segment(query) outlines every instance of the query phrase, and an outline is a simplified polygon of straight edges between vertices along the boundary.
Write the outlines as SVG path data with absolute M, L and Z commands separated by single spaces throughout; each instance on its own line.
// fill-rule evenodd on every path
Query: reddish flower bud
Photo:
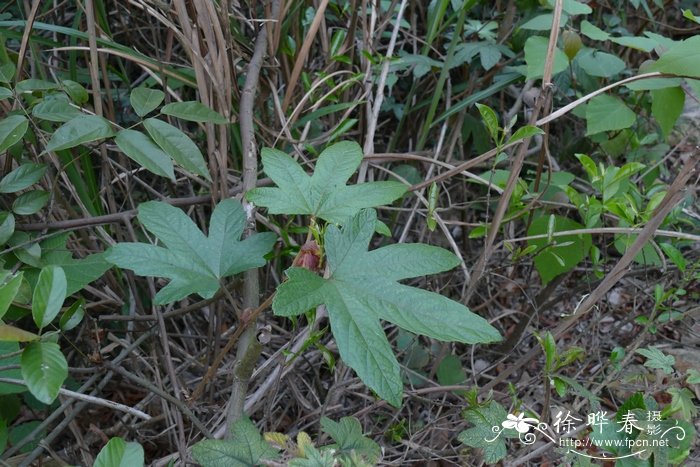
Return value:
M 321 269 L 321 251 L 316 241 L 312 240 L 305 243 L 301 248 L 293 263 L 293 266 L 307 269 L 314 272 L 319 272 Z

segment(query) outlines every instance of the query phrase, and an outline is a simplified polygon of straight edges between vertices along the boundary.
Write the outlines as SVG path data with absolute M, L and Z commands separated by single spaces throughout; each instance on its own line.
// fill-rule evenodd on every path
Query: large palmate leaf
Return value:
M 357 213 L 362 208 L 373 207 L 390 203 L 404 194 L 407 186 L 395 181 L 386 181 L 347 186 L 346 183 L 362 162 L 362 151 L 359 145 L 353 142 L 340 142 L 325 149 L 318 158 L 313 176 L 309 176 L 293 158 L 277 150 L 266 148 L 262 150 L 262 159 L 265 172 L 278 186 L 255 188 L 247 193 L 247 199 L 259 206 L 265 207 L 273 214 L 303 214 L 315 216 L 334 223 L 340 223 Z
M 181 210 L 163 202 L 147 202 L 139 206 L 138 218 L 142 225 L 157 237 L 168 248 L 142 243 L 121 243 L 111 248 L 105 257 L 108 261 L 122 268 L 131 269 L 139 275 L 167 277 L 172 281 L 156 295 L 156 303 L 161 304 L 173 302 L 195 292 L 204 298 L 211 298 L 219 288 L 219 279 L 266 264 L 263 256 L 271 250 L 276 238 L 274 233 L 260 233 L 239 241 L 245 225 L 246 217 L 242 207 L 238 201 L 228 199 L 220 202 L 213 211 L 210 223 L 208 237 L 198 229 L 194 222 Z
M 402 388 L 399 366 L 380 323 L 380 319 L 393 323 L 411 332 L 428 336 L 439 340 L 469 343 L 482 343 L 498 341 L 502 337 L 487 321 L 473 313 L 465 306 L 439 294 L 400 284 L 400 280 L 447 271 L 460 263 L 455 255 L 441 248 L 419 244 L 395 244 L 371 251 L 367 251 L 376 220 L 376 211 L 363 210 L 346 222 L 343 230 L 331 225 L 325 235 L 325 247 L 330 273 L 327 280 L 306 269 L 292 268 L 287 271 L 288 280 L 279 287 L 273 303 L 273 309 L 277 315 L 294 316 L 322 304 L 327 308 L 333 331 L 342 359 L 356 371 L 362 380 L 380 396 L 396 406 L 400 405 Z

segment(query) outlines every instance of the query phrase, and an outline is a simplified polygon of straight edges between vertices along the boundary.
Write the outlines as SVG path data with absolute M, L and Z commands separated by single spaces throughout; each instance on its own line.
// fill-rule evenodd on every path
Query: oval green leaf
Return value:
M 56 98 L 52 99 L 47 99 L 35 106 L 32 111 L 33 116 L 44 120 L 56 122 L 66 122 L 71 120 L 76 117 L 80 116 L 81 112 L 70 104 L 67 100 Z
M 46 404 L 51 404 L 56 398 L 62 385 L 68 374 L 68 366 L 58 344 L 51 342 L 32 342 L 24 349 L 21 359 L 21 373 L 30 392 L 40 401 Z
M 130 158 L 148 170 L 155 174 L 169 178 L 174 181 L 175 179 L 172 161 L 169 156 L 160 149 L 153 140 L 143 133 L 133 130 L 126 130 L 119 132 L 114 139 L 118 147 Z
M 143 117 L 158 107 L 164 99 L 165 95 L 161 90 L 151 89 L 144 87 L 139 87 L 134 89 L 133 89 L 130 95 L 130 102 L 136 113 L 139 117 Z
M 619 98 L 607 95 L 599 95 L 592 99 L 586 108 L 587 129 L 586 134 L 588 136 L 605 131 L 610 131 L 623 129 L 632 126 L 636 120 L 636 114 Z
M 20 195 L 14 202 L 12 208 L 13 212 L 18 215 L 31 215 L 36 213 L 46 205 L 49 199 L 49 193 L 42 190 L 33 190 Z
M 81 115 L 69 121 L 57 129 L 47 145 L 45 151 L 56 151 L 71 148 L 86 143 L 99 140 L 113 136 L 113 134 L 110 122 L 103 118 L 95 115 Z
M 32 314 L 37 327 L 42 328 L 48 325 L 53 320 L 60 310 L 66 297 L 67 283 L 66 277 L 63 269 L 57 266 L 51 265 L 43 268 L 40 273 L 33 295 L 32 310 Z
M 184 168 L 211 181 L 211 179 L 203 156 L 196 144 L 184 133 L 175 127 L 161 120 L 150 118 L 144 121 L 143 123 L 152 139 L 173 159 Z
M 68 331 L 76 327 L 81 322 L 83 318 L 85 313 L 84 304 L 84 300 L 80 299 L 72 305 L 64 312 L 59 321 L 59 326 L 62 331 Z
M 10 83 L 13 79 L 15 74 L 16 68 L 13 62 L 8 62 L 0 65 L 0 82 L 6 83 Z
M 70 97 L 75 104 L 80 105 L 84 104 L 89 100 L 89 96 L 86 89 L 79 83 L 71 80 L 63 80 L 61 83 L 63 89 Z
M 111 439 L 102 449 L 96 458 L 94 463 L 94 467 L 142 467 L 144 464 L 144 452 L 142 446 L 135 442 L 126 442 L 121 438 L 117 437 Z
M 38 181 L 43 175 L 47 168 L 44 164 L 25 163 L 8 174 L 0 182 L 0 193 L 13 193 L 27 188 Z
M 3 100 L 12 97 L 12 91 L 9 89 L 4 87 L 0 87 L 0 100 Z
M 190 121 L 201 122 L 210 122 L 218 124 L 225 124 L 229 122 L 224 116 L 197 101 L 188 101 L 186 102 L 179 102 L 167 104 L 161 109 L 161 113 Z
M 0 246 L 5 244 L 10 238 L 14 234 L 15 224 L 14 217 L 11 213 L 2 211 L 0 214 Z
M 17 294 L 22 283 L 23 273 L 19 272 L 9 279 L 5 278 L 0 281 L 0 319 L 4 316 Z
M 21 81 L 17 84 L 15 89 L 18 94 L 37 91 L 45 91 L 55 89 L 58 87 L 56 83 L 39 79 L 29 79 Z
M 28 121 L 23 115 L 12 115 L 0 121 L 0 154 L 22 139 L 28 128 Z

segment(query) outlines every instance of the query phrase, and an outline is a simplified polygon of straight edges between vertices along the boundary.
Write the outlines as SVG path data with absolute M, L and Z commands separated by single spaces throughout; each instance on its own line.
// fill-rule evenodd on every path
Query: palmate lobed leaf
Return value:
M 154 201 L 140 204 L 138 218 L 142 225 L 159 239 L 166 247 L 137 243 L 122 243 L 114 246 L 106 254 L 107 261 L 145 276 L 161 276 L 171 279 L 170 283 L 156 294 L 156 303 L 161 304 L 173 302 L 194 293 L 206 298 L 211 298 L 219 288 L 219 279 L 266 264 L 263 256 L 270 251 L 276 239 L 274 233 L 262 233 L 253 235 L 241 241 L 246 219 L 243 209 L 238 201 L 227 199 L 220 202 L 212 212 L 208 238 L 183 211 L 166 203 Z
M 451 253 L 441 248 L 418 244 L 400 244 L 367 251 L 376 221 L 376 211 L 369 209 L 360 211 L 341 228 L 329 226 L 325 236 L 325 245 L 330 275 L 326 280 L 305 269 L 292 268 L 287 271 L 288 280 L 279 287 L 273 302 L 273 310 L 277 315 L 295 316 L 321 304 L 326 305 L 341 357 L 372 390 L 395 406 L 400 405 L 402 388 L 399 366 L 380 323 L 380 319 L 388 321 L 410 331 L 440 340 L 473 343 L 495 342 L 501 339 L 500 333 L 486 321 L 461 304 L 435 293 L 400 284 L 399 280 L 442 272 L 454 268 L 460 261 Z
M 228 440 L 204 440 L 197 443 L 192 447 L 192 455 L 201 465 L 209 467 L 243 467 L 255 465 L 261 465 L 261 461 L 278 458 L 277 449 L 268 444 L 263 438 L 256 427 L 246 415 L 232 424 L 230 428 L 231 436 Z
M 340 223 L 357 213 L 360 209 L 388 204 L 401 197 L 406 192 L 406 185 L 393 181 L 374 182 L 348 186 L 347 182 L 362 162 L 362 150 L 356 142 L 340 142 L 325 149 L 318 158 L 313 176 L 309 176 L 293 158 L 278 150 L 266 148 L 262 150 L 262 159 L 265 173 L 276 183 L 277 187 L 263 187 L 254 189 L 248 192 L 247 199 L 259 206 L 266 207 L 271 214 L 302 214 L 315 216 L 334 223 Z

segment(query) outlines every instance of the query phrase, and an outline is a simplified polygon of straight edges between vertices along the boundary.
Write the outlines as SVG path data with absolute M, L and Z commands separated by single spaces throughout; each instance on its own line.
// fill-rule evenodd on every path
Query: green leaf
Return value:
M 630 127 L 636 122 L 636 114 L 630 109 L 625 104 L 621 99 L 607 95 L 600 95 L 593 98 L 587 106 L 586 110 L 587 130 L 586 135 L 589 136 L 600 132 L 618 130 Z
M 13 203 L 12 209 L 15 214 L 20 215 L 31 215 L 36 213 L 40 210 L 47 204 L 50 195 L 48 192 L 41 190 L 31 190 L 33 191 L 26 192 L 19 196 Z
M 686 271 L 687 263 L 681 251 L 676 248 L 676 247 L 669 243 L 660 243 L 659 246 L 665 254 L 679 269 L 683 273 Z
M 0 122 L 0 153 L 2 153 L 22 139 L 28 128 L 28 122 L 27 118 L 21 115 L 13 115 L 5 118 Z
M 307 123 L 311 121 L 317 120 L 324 116 L 336 113 L 357 106 L 359 102 L 354 101 L 348 102 L 336 104 L 331 105 L 322 107 L 304 116 L 298 120 L 293 124 L 292 128 L 296 128 L 303 127 Z
M 694 15 L 692 11 L 690 9 L 686 9 L 684 10 L 683 11 L 683 17 L 684 17 L 696 23 L 700 24 L 700 16 L 698 16 Z
M 7 272 L 1 271 L 2 276 L 0 276 L 0 320 L 4 316 L 12 302 L 16 297 L 21 285 L 23 277 L 23 273 L 21 272 L 11 275 Z
M 563 0 L 562 10 L 570 15 L 586 15 L 592 13 L 592 8 L 588 5 L 575 0 Z M 548 0 L 547 2 L 551 8 L 555 8 L 554 7 L 555 0 Z
M 10 83 L 14 78 L 16 70 L 16 66 L 12 62 L 8 62 L 0 65 L 0 82 L 5 83 Z
M 544 134 L 544 131 L 539 128 L 534 126 L 527 125 L 522 127 L 515 131 L 509 139 L 508 138 L 507 145 L 517 141 L 537 135 Z
M 540 31 L 550 31 L 552 27 L 553 17 L 553 13 L 549 13 L 536 16 L 520 26 L 522 29 Z M 564 14 L 561 19 L 561 25 L 567 22 L 568 16 Z
M 20 448 L 19 453 L 23 454 L 27 454 L 38 447 L 40 442 L 46 435 L 45 429 L 38 429 L 41 422 L 40 420 L 35 420 L 24 423 L 21 423 L 11 426 L 8 440 L 11 445 L 16 445 L 32 434 L 31 440 Z M 33 404 L 36 406 L 40 404 Z
M 453 254 L 443 249 L 423 244 L 397 244 L 370 251 L 366 251 L 373 233 L 376 217 L 375 210 L 362 210 L 349 221 L 342 230 L 333 225 L 329 226 L 324 237 L 330 276 L 324 279 L 305 269 L 292 268 L 287 271 L 288 280 L 279 287 L 273 301 L 273 309 L 276 314 L 286 316 L 297 315 L 324 303 L 329 313 L 333 333 L 343 360 L 354 369 L 363 381 L 380 396 L 396 406 L 400 405 L 402 389 L 399 367 L 379 321 L 383 319 L 411 332 L 428 336 L 439 340 L 469 343 L 484 343 L 501 340 L 498 331 L 480 317 L 461 304 L 435 293 L 399 284 L 399 280 L 447 271 L 458 265 L 459 261 Z
M 363 461 L 375 465 L 381 454 L 381 450 L 378 444 L 363 435 L 361 423 L 354 417 L 342 417 L 338 423 L 326 417 L 322 417 L 321 422 L 321 428 L 326 434 L 327 432 L 336 443 L 330 447 L 338 450 L 338 456 L 341 460 L 344 458 L 356 455 L 361 457 Z
M 588 75 L 598 77 L 604 77 L 608 78 L 616 75 L 623 71 L 626 67 L 626 63 L 619 58 L 611 54 L 591 49 L 586 49 L 579 54 L 577 59 L 579 65 Z
M 298 458 L 290 459 L 287 465 L 290 467 L 335 467 L 337 464 L 333 450 L 325 448 L 321 451 L 320 451 L 310 444 L 304 447 L 304 458 Z
M 652 104 L 652 114 L 661 128 L 664 135 L 667 139 L 683 110 L 685 102 L 685 91 L 679 86 L 670 88 L 651 90 Z
M 3 366 L 10 365 L 16 366 L 17 367 L 5 370 L 0 370 L 0 377 L 16 379 L 21 379 L 22 377 L 21 371 L 19 367 L 20 363 L 19 346 L 18 342 L 6 342 L 0 341 L 0 355 L 14 354 L 14 357 L 3 358 Z M 26 387 L 7 383 L 0 383 L 0 395 L 15 394 L 25 392 L 27 391 Z M 3 400 L 0 408 L 5 409 L 5 401 Z
M 297 162 L 289 156 L 277 150 L 266 148 L 262 150 L 262 159 L 265 172 L 278 186 L 253 189 L 247 193 L 247 199 L 259 206 L 266 207 L 271 214 L 303 214 L 315 216 L 334 223 L 342 223 L 361 209 L 390 203 L 404 194 L 407 187 L 399 182 L 391 181 L 376 182 L 347 186 L 345 184 L 359 166 L 362 159 L 362 150 L 355 142 L 341 142 L 328 147 L 319 156 L 313 176 L 308 176 Z
M 67 282 L 67 291 L 66 295 L 70 295 L 82 289 L 87 285 L 102 276 L 103 273 L 112 266 L 104 260 L 104 253 L 99 253 L 93 254 L 81 259 L 73 258 L 71 251 L 65 246 L 69 236 L 68 234 L 62 234 L 42 242 L 41 247 L 43 251 L 42 256 L 42 266 L 54 265 L 62 268 L 66 276 Z
M 12 90 L 8 89 L 9 88 L 1 87 L 0 85 L 0 100 L 3 100 L 9 98 L 13 96 Z
M 28 342 L 40 339 L 38 335 L 13 326 L 4 324 L 0 324 L 0 341 L 7 342 Z
M 15 89 L 18 94 L 27 93 L 37 91 L 45 91 L 52 90 L 58 88 L 57 84 L 53 82 L 39 79 L 27 79 L 17 83 Z
M 8 430 L 7 423 L 5 419 L 6 418 L 0 418 L 0 453 L 5 451 L 7 445 L 8 437 Z
M 676 43 L 668 50 L 650 67 L 648 71 L 654 71 L 691 77 L 700 78 L 700 35 L 695 35 L 681 42 Z
M 674 411 L 679 411 L 684 420 L 692 422 L 698 412 L 697 408 L 693 402 L 694 394 L 686 388 L 670 388 L 666 391 L 672 395 L 671 409 Z
M 14 216 L 8 212 L 0 211 L 0 246 L 4 245 L 12 236 L 14 232 L 15 227 L 15 223 Z
M 526 79 L 535 79 L 542 78 L 546 59 L 548 44 L 548 39 L 540 36 L 531 36 L 526 42 L 524 47 L 525 55 L 525 60 L 527 67 Z M 552 72 L 553 76 L 560 72 L 568 68 L 568 59 L 565 53 L 557 47 L 554 54 L 554 60 Z
M 136 113 L 139 117 L 143 117 L 159 106 L 164 99 L 165 95 L 161 90 L 151 89 L 144 87 L 139 87 L 132 90 L 130 94 L 130 102 Z
M 32 313 L 36 326 L 41 329 L 50 324 L 61 308 L 66 297 L 67 284 L 65 274 L 62 268 L 55 266 L 49 266 L 42 268 L 34 291 L 32 305 Z
M 125 442 L 122 438 L 116 437 L 111 439 L 101 450 L 95 459 L 93 467 L 131 467 L 144 466 L 144 451 L 141 445 L 136 442 Z
M 113 136 L 111 125 L 109 121 L 101 117 L 94 115 L 81 115 L 69 121 L 58 128 L 52 136 L 47 145 L 45 151 L 57 151 L 74 147 L 86 143 L 104 139 Z
M 120 243 L 110 249 L 105 257 L 108 261 L 120 267 L 134 270 L 138 275 L 167 277 L 172 281 L 156 295 L 156 303 L 160 304 L 173 302 L 195 292 L 204 298 L 211 298 L 219 288 L 221 278 L 265 265 L 264 255 L 269 252 L 276 239 L 273 233 L 256 234 L 240 241 L 246 218 L 242 207 L 238 201 L 227 199 L 218 204 L 212 213 L 208 237 L 204 235 L 183 211 L 166 203 L 150 202 L 140 204 L 138 218 L 143 226 L 161 240 L 167 248 L 139 243 Z
M 225 124 L 229 122 L 225 117 L 201 103 L 197 101 L 188 101 L 186 102 L 179 102 L 167 104 L 161 109 L 161 113 L 167 115 L 190 121 L 199 122 L 210 122 L 218 124 Z
M 58 344 L 51 342 L 43 342 L 39 341 L 28 344 L 22 353 L 21 360 L 21 373 L 28 388 L 34 397 L 45 404 L 51 404 L 56 398 L 60 388 L 68 374 L 68 366 Z
M 506 421 L 508 414 L 502 406 L 494 401 L 490 401 L 487 406 L 471 408 L 465 411 L 464 415 L 465 419 L 475 426 L 461 432 L 458 436 L 458 440 L 462 443 L 474 448 L 478 448 L 483 451 L 484 461 L 489 464 L 495 464 L 506 456 L 507 452 L 505 442 L 505 438 L 509 438 L 518 437 L 514 430 L 508 429 L 503 429 L 502 433 L 497 437 L 492 428 L 496 427 L 500 429 L 502 422 Z
M 436 375 L 439 384 L 445 386 L 461 384 L 468 378 L 459 358 L 451 354 L 449 354 L 442 359 L 438 367 Z
M 557 236 L 552 238 L 552 244 L 549 244 L 546 238 L 528 240 L 528 245 L 535 245 L 541 252 L 535 257 L 534 261 L 543 283 L 546 284 L 559 275 L 571 270 L 586 257 L 592 243 L 592 239 L 590 234 Z M 558 232 L 583 229 L 582 225 L 565 217 L 554 215 L 554 232 Z M 543 216 L 534 220 L 528 230 L 528 236 L 541 235 L 547 234 L 550 216 Z M 556 247 L 561 244 L 568 244 L 563 247 Z
M 56 122 L 67 122 L 83 114 L 69 103 L 65 98 L 46 98 L 32 109 L 32 115 L 37 118 L 44 120 Z
M 700 384 L 700 371 L 696 369 L 692 368 L 690 368 L 685 372 L 688 376 L 686 382 L 688 384 Z
M 648 242 L 647 242 L 635 256 L 634 261 L 639 264 L 644 265 L 651 265 L 661 267 L 662 263 L 660 256 L 654 247 Z M 614 245 L 618 252 L 624 254 L 632 245 L 637 239 L 639 235 L 631 234 L 620 234 L 615 236 Z
M 158 146 L 182 167 L 211 181 L 207 166 L 203 156 L 196 144 L 184 133 L 177 128 L 161 120 L 150 118 L 144 121 L 143 123 L 152 139 L 156 142 Z
M 639 37 L 624 36 L 620 37 L 610 37 L 609 40 L 620 45 L 638 50 L 645 52 L 649 52 L 653 51 L 658 44 L 655 40 L 645 37 Z
M 590 39 L 602 41 L 607 40 L 610 36 L 609 34 L 586 20 L 582 20 L 580 28 L 581 28 L 581 33 Z
M 434 231 L 436 227 L 435 209 L 436 211 L 439 195 L 439 189 L 437 183 L 434 182 L 430 185 L 428 198 L 428 202 L 427 225 L 430 231 Z M 389 230 L 388 236 L 390 236 L 390 232 Z
M 27 188 L 41 179 L 47 168 L 44 164 L 25 163 L 5 176 L 0 182 L 0 193 L 13 193 Z
M 482 120 L 488 131 L 494 143 L 498 144 L 499 140 L 500 124 L 499 126 L 498 118 L 494 110 L 488 106 L 483 104 L 476 103 L 475 105 L 481 114 Z
M 667 374 L 672 374 L 674 370 L 673 366 L 675 363 L 675 357 L 672 355 L 666 355 L 657 348 L 653 347 L 647 347 L 649 348 L 636 350 L 637 353 L 647 358 L 647 360 L 643 365 L 649 368 L 660 369 Z
M 231 440 L 204 440 L 197 443 L 192 447 L 192 454 L 196 461 L 207 467 L 248 467 L 260 464 L 262 460 L 274 459 L 278 457 L 277 449 L 266 443 L 253 423 L 246 417 L 242 417 L 231 426 Z
M 80 299 L 72 304 L 62 315 L 59 321 L 59 326 L 62 331 L 68 331 L 76 327 L 82 320 L 85 314 L 84 303 L 85 303 L 83 299 Z
M 148 170 L 157 175 L 163 176 L 175 181 L 174 171 L 172 162 L 169 156 L 161 150 L 151 138 L 141 132 L 127 129 L 121 131 L 116 135 L 115 140 L 118 147 L 130 158 Z
M 62 80 L 61 83 L 63 89 L 69 96 L 74 103 L 78 105 L 83 105 L 89 100 L 89 96 L 86 89 L 79 83 L 71 80 Z

